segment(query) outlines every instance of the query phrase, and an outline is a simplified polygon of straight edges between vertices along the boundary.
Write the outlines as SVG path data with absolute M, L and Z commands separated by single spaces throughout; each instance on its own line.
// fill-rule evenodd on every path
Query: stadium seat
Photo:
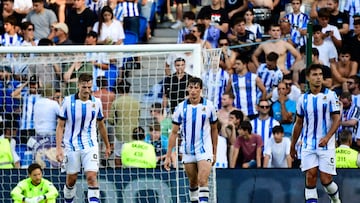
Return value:
M 145 37 L 148 23 L 146 18 L 142 16 L 139 16 L 139 23 L 140 21 L 139 26 L 140 24 L 139 33 L 139 39 L 137 39 L 141 42 L 143 42 L 146 40 L 143 40 L 147 38 Z
M 138 42 L 138 35 L 136 33 L 126 30 L 125 31 L 125 37 L 124 42 L 123 40 L 124 45 L 137 44 Z

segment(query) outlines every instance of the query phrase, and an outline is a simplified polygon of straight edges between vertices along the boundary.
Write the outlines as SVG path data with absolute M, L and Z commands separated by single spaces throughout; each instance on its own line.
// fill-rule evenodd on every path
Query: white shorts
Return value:
M 335 149 L 333 150 L 320 150 L 322 149 L 314 150 L 310 150 L 302 149 L 301 154 L 301 167 L 302 171 L 305 171 L 315 167 L 319 167 L 320 172 L 324 172 L 332 175 L 336 175 Z
M 202 160 L 206 160 L 210 162 L 214 161 L 213 160 L 213 154 L 205 153 L 201 154 L 197 154 L 195 155 L 187 154 L 182 154 L 182 161 L 184 164 L 191 163 L 196 163 Z
M 81 164 L 83 167 L 85 172 L 90 171 L 98 172 L 99 168 L 99 150 L 97 146 L 94 147 L 82 150 L 74 151 L 66 151 L 65 160 L 65 169 L 67 174 L 75 174 L 81 171 Z

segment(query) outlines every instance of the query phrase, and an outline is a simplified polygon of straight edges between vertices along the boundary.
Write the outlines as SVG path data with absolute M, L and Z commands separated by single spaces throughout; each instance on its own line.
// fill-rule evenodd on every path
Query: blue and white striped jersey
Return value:
M 33 94 L 27 93 L 26 94 L 22 96 L 22 107 L 21 122 L 20 129 L 23 130 L 31 129 L 35 129 L 34 122 L 34 107 L 37 100 L 41 98 L 41 95 L 37 94 Z
M 320 93 L 315 95 L 309 92 L 302 94 L 297 103 L 297 115 L 303 118 L 303 133 L 302 142 L 303 140 L 302 148 L 312 150 L 319 149 L 318 145 L 321 138 L 325 137 L 332 125 L 331 115 L 335 113 L 340 113 L 340 105 L 339 100 L 335 92 L 326 88 L 323 88 Z M 319 148 L 324 150 L 335 149 L 335 136 L 332 136 L 328 142 L 327 146 Z
M 272 128 L 278 125 L 280 125 L 280 123 L 272 117 L 267 117 L 269 118 L 265 120 L 261 120 L 258 118 L 256 118 L 250 121 L 251 124 L 253 129 L 252 128 L 252 133 L 260 135 L 262 139 L 264 145 L 265 147 L 272 136 Z
M 186 154 L 192 155 L 208 153 L 211 154 L 213 153 L 211 134 L 211 125 L 217 121 L 217 117 L 215 108 L 212 103 L 212 102 L 202 97 L 198 105 L 192 105 L 188 99 L 185 100 L 178 105 L 175 110 L 173 114 L 172 119 L 173 124 L 179 125 L 181 130 L 181 135 L 183 139 L 182 143 L 183 149 L 183 153 Z
M 73 151 L 81 150 L 93 147 L 98 145 L 97 130 L 97 121 L 103 119 L 103 114 L 102 105 L 100 99 L 93 96 L 87 101 L 83 101 L 78 98 L 78 94 L 73 94 L 65 97 L 62 105 L 60 109 L 59 118 L 65 121 L 65 130 L 63 140 L 66 149 Z
M 257 74 L 262 81 L 266 89 L 267 94 L 271 93 L 274 87 L 277 87 L 278 83 L 282 81 L 283 75 L 280 69 L 278 67 L 276 70 L 272 70 L 268 69 L 266 64 L 264 62 L 262 65 L 261 63 L 257 70 Z
M 232 77 L 232 89 L 235 96 L 235 101 L 234 99 L 235 107 L 243 111 L 247 116 L 251 115 L 255 115 L 258 113 L 256 109 L 257 99 L 257 91 L 256 78 L 259 77 L 255 74 L 250 72 L 248 72 L 243 76 L 241 76 L 237 74 L 232 74 L 231 79 Z
M 122 6 L 124 10 L 123 13 L 123 17 L 132 17 L 139 16 L 138 3 L 136 2 L 124 1 L 123 3 L 122 1 Z
M 207 72 L 203 78 L 203 81 L 205 81 L 207 90 L 206 94 L 208 99 L 213 102 L 214 105 L 217 110 L 222 108 L 221 102 L 221 98 L 223 93 L 224 93 L 229 80 L 229 75 L 226 71 L 221 68 L 220 67 L 217 71 L 213 69 L 211 69 Z
M 96 15 L 94 16 L 99 16 L 103 7 L 106 5 L 107 1 L 103 0 L 99 0 L 95 1 L 91 0 L 87 0 L 86 2 L 86 6 Z
M 292 26 L 292 28 L 298 29 L 299 28 L 303 29 L 307 29 L 307 25 L 309 21 L 309 18 L 307 14 L 301 12 L 297 14 L 291 13 L 289 13 L 285 15 L 285 18 L 287 18 Z

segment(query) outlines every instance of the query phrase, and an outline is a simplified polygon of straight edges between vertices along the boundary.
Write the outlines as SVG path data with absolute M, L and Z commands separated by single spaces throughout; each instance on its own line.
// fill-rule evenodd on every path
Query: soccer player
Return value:
M 100 194 L 97 179 L 97 173 L 99 169 L 99 165 L 98 142 L 96 124 L 106 147 L 105 154 L 106 159 L 110 154 L 110 145 L 108 139 L 106 127 L 103 120 L 104 116 L 103 115 L 101 100 L 91 95 L 92 82 L 93 80 L 92 75 L 87 73 L 81 73 L 78 79 L 78 93 L 65 97 L 59 115 L 58 124 L 56 130 L 56 149 L 57 153 L 56 157 L 59 162 L 64 161 L 67 175 L 66 179 L 66 183 L 64 187 L 64 197 L 66 202 L 73 202 L 76 192 L 75 184 L 77 179 L 77 175 L 83 165 L 86 176 L 88 187 L 88 202 L 91 203 L 100 202 L 99 195 Z M 65 155 L 62 147 L 61 146 L 63 141 L 65 148 Z
M 322 65 L 316 64 L 312 64 L 306 70 L 306 78 L 309 83 L 309 91 L 301 95 L 297 103 L 297 116 L 293 132 L 293 136 L 291 144 L 291 151 L 290 151 L 292 158 L 296 158 L 297 154 L 295 149 L 295 145 L 299 137 L 301 132 L 303 132 L 302 141 L 301 159 L 302 171 L 305 171 L 306 176 L 305 189 L 305 203 L 316 203 L 318 198 L 316 187 L 318 172 L 320 175 L 320 180 L 330 198 L 332 203 L 340 203 L 339 192 L 337 184 L 333 180 L 332 175 L 336 175 L 335 156 L 335 137 L 334 135 L 340 124 L 340 108 L 339 101 L 335 93 L 331 90 L 322 86 L 323 78 Z
M 164 164 L 165 170 L 170 170 L 171 157 L 171 153 L 175 145 L 177 136 L 181 125 L 181 129 L 183 140 L 183 155 L 182 160 L 189 180 L 190 188 L 190 200 L 192 203 L 197 202 L 204 203 L 208 202 L 209 195 L 208 180 L 211 170 L 212 165 L 216 162 L 217 142 L 218 135 L 216 110 L 211 101 L 209 101 L 201 96 L 202 88 L 203 84 L 201 78 L 191 78 L 188 83 L 187 90 L 189 93 L 189 97 L 177 106 L 172 118 L 173 122 L 172 132 L 169 139 L 168 148 Z
M 11 192 L 11 196 L 15 203 L 44 203 L 42 202 L 51 203 L 55 203 L 58 195 L 58 191 L 53 183 L 43 177 L 41 166 L 37 163 L 33 163 L 28 167 L 28 171 L 29 177 L 20 181 L 17 185 Z

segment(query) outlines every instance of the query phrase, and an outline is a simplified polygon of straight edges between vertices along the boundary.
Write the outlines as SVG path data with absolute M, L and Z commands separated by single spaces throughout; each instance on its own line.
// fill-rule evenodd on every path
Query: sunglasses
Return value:
M 33 31 L 35 29 L 31 28 L 29 28 L 25 30 L 29 31 Z
M 271 107 L 270 106 L 266 106 L 260 105 L 259 107 L 263 109 L 267 109 Z
M 230 44 L 226 43 L 219 43 L 219 46 L 228 46 Z

